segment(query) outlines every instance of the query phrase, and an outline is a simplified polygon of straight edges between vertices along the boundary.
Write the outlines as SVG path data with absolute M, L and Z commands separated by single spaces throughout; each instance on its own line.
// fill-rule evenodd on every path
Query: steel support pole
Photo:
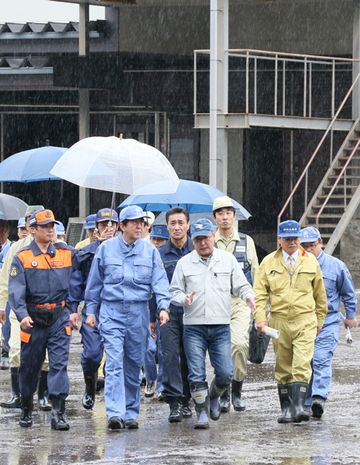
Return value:
M 227 193 L 228 162 L 228 144 L 227 129 L 218 127 L 218 123 L 217 118 L 218 114 L 228 114 L 228 55 L 227 51 L 229 47 L 229 0 L 211 0 L 210 11 L 210 109 L 209 178 L 209 184 Z
M 353 59 L 360 59 L 360 3 L 358 0 L 354 8 L 353 27 Z M 358 82 L 355 87 L 352 94 L 352 115 L 353 121 L 360 117 L 360 83 Z M 360 71 L 360 62 L 353 62 L 353 81 Z
M 90 108 L 89 89 L 79 89 L 79 139 L 87 138 L 90 134 Z M 87 56 L 89 53 L 89 36 L 88 32 L 89 26 L 89 4 L 79 4 L 79 56 Z M 89 214 L 90 202 L 90 193 L 89 189 L 79 187 L 79 216 L 84 217 Z

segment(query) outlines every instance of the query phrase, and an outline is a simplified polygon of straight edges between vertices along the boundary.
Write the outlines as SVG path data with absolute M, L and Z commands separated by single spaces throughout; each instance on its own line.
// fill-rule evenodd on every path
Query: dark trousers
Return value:
M 91 375 L 96 373 L 101 363 L 102 358 L 103 354 L 103 345 L 100 334 L 98 328 L 93 328 L 85 323 L 86 319 L 86 315 L 83 315 L 83 320 L 82 325 L 80 330 L 81 336 L 81 340 L 83 347 L 83 351 L 81 355 L 81 363 L 83 371 L 85 375 Z
M 48 350 L 49 365 L 48 382 L 48 387 L 49 397 L 60 397 L 66 400 L 69 390 L 69 383 L 67 371 L 70 341 L 71 337 L 70 333 L 69 312 L 65 309 L 57 320 L 50 326 L 45 328 L 37 327 L 36 326 L 28 330 L 22 335 L 21 350 L 21 357 L 19 373 L 20 389 L 22 397 L 32 397 L 36 389 L 42 364 L 45 358 L 45 351 Z M 23 341 L 27 339 L 26 334 L 31 335 L 27 343 Z
M 184 350 L 183 339 L 183 313 L 179 312 L 171 311 L 170 319 L 168 323 L 160 327 L 160 331 L 161 345 L 163 357 L 163 385 L 164 387 L 163 394 L 167 402 L 171 402 L 175 398 L 183 400 L 191 398 L 190 390 L 188 380 L 188 370 L 186 358 Z

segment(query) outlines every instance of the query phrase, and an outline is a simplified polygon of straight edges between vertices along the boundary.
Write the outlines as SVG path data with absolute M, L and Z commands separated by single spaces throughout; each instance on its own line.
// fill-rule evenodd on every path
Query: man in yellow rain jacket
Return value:
M 300 224 L 296 221 L 290 220 L 279 223 L 278 234 L 279 249 L 265 257 L 256 274 L 254 288 L 256 299 L 256 322 L 258 331 L 264 333 L 266 324 L 266 304 L 270 303 L 270 316 L 269 325 L 280 332 L 279 340 L 274 339 L 274 348 L 276 357 L 275 378 L 277 382 L 282 414 L 278 420 L 279 423 L 309 421 L 309 415 L 304 409 L 304 404 L 311 375 L 311 361 L 313 356 L 315 339 L 323 324 L 327 310 L 326 293 L 319 264 L 313 256 L 300 247 Z

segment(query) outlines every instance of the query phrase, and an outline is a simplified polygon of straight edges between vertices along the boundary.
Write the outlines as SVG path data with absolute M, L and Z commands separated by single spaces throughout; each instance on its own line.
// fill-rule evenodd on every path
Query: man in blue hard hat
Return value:
M 150 328 L 144 364 L 144 368 L 146 383 L 144 393 L 146 397 L 152 397 L 157 392 L 158 397 L 161 401 L 161 394 L 163 390 L 162 381 L 162 374 L 163 370 L 161 345 L 160 340 L 160 330 L 157 320 L 156 303 L 156 299 L 152 298 L 149 303 L 150 315 Z M 150 234 L 150 242 L 158 249 L 167 242 L 166 241 L 169 237 L 168 231 L 165 225 L 153 225 Z M 156 366 L 156 358 L 158 361 L 158 370 Z
M 95 228 L 96 230 L 96 214 L 89 214 L 85 219 L 84 229 L 86 232 L 87 237 L 83 240 L 79 242 L 75 245 L 75 249 L 80 249 L 88 245 L 96 240 L 95 233 L 96 233 Z
M 18 237 L 20 240 L 28 236 L 29 234 L 29 232 L 26 226 L 26 224 L 25 217 L 20 217 L 22 218 L 19 218 L 17 226 L 17 233 Z
M 317 259 L 321 268 L 327 296 L 327 314 L 321 332 L 316 336 L 314 354 L 312 362 L 312 375 L 306 400 L 305 405 L 311 408 L 313 417 L 320 419 L 324 411 L 325 402 L 328 396 L 331 382 L 332 372 L 332 359 L 339 340 L 339 324 L 341 320 L 340 309 L 340 303 L 344 303 L 345 313 L 345 327 L 352 328 L 356 326 L 357 322 L 355 318 L 357 306 L 356 292 L 352 278 L 348 269 L 344 262 L 328 254 L 323 251 L 323 243 L 320 232 L 316 227 L 305 227 L 301 232 L 301 245 L 308 253 L 312 253 Z
M 113 238 L 118 228 L 119 219 L 116 211 L 108 208 L 103 208 L 98 211 L 95 216 L 95 227 L 97 231 L 97 240 L 80 249 L 74 260 L 74 270 L 70 281 L 68 302 L 72 312 L 70 318 L 73 327 L 77 329 L 80 310 L 79 304 L 84 300 L 85 289 L 92 263 L 96 252 L 99 246 L 106 240 Z M 85 409 L 92 409 L 94 405 L 98 374 L 98 370 L 103 356 L 103 346 L 98 328 L 92 326 L 89 322 L 86 305 L 82 310 L 82 325 L 80 331 L 82 339 L 83 351 L 81 355 L 81 363 L 83 371 L 85 383 L 85 392 L 82 400 L 82 404 Z
M 129 206 L 120 211 L 120 235 L 103 243 L 98 249 L 92 264 L 85 292 L 85 303 L 87 310 L 88 324 L 94 327 L 98 325 L 106 353 L 105 402 L 109 430 L 137 429 L 140 406 L 140 370 L 144 361 L 146 338 L 149 325 L 149 311 L 148 302 L 154 293 L 159 313 L 160 324 L 165 324 L 169 318 L 169 306 L 170 300 L 169 285 L 159 251 L 148 242 L 141 239 L 146 214 L 139 206 Z
M 299 223 L 294 220 L 287 220 L 278 225 L 278 240 L 279 248 L 264 258 L 255 276 L 254 288 L 256 299 L 256 310 L 255 315 L 258 331 L 264 333 L 267 322 L 266 311 L 268 304 L 270 305 L 270 315 L 269 326 L 280 331 L 280 338 L 273 340 L 276 360 L 275 369 L 275 379 L 278 385 L 278 391 L 282 413 L 278 419 L 278 423 L 287 423 L 309 421 L 309 415 L 304 406 L 311 374 L 311 361 L 313 356 L 315 339 L 322 327 L 327 309 L 325 289 L 319 264 L 313 255 L 306 252 L 300 245 L 301 228 Z

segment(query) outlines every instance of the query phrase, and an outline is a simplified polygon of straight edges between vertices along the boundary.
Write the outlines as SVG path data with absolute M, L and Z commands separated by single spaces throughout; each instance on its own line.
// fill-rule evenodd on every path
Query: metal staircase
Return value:
M 295 194 L 299 194 L 301 187 L 304 193 L 304 212 L 300 220 L 302 227 L 313 225 L 320 229 L 325 245 L 326 252 L 333 253 L 347 227 L 354 215 L 360 203 L 360 119 L 355 121 L 340 147 L 336 155 L 332 160 L 328 169 L 315 192 L 308 202 L 309 190 L 308 176 L 310 168 L 313 168 L 313 163 L 328 137 L 332 135 L 334 125 L 342 109 L 360 79 L 360 72 L 353 83 L 315 150 L 278 216 L 278 222 L 282 221 L 283 216 L 294 199 Z
M 336 247 L 340 239 L 356 210 L 360 202 L 360 122 L 358 119 L 352 127 L 307 207 L 300 221 L 303 226 L 308 226 L 312 225 L 320 229 L 323 239 L 326 244 L 326 251 L 332 253 Z

